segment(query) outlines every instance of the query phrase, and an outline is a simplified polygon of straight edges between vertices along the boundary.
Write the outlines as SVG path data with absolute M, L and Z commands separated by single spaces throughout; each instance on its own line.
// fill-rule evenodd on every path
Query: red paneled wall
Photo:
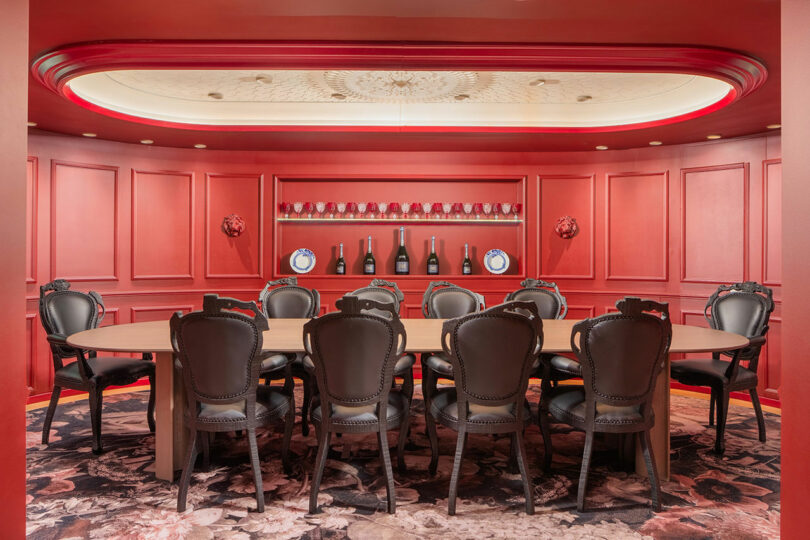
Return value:
M 379 267 L 387 269 L 396 225 L 337 224 L 312 228 L 308 225 L 274 222 L 278 202 L 297 200 L 420 200 L 416 193 L 434 200 L 524 201 L 525 224 L 449 230 L 451 225 L 424 225 L 408 228 L 413 274 L 398 281 L 406 295 L 403 314 L 419 317 L 422 294 L 429 280 L 422 274 L 425 243 L 432 233 L 456 243 L 468 236 L 476 258 L 474 276 L 451 278 L 485 295 L 488 305 L 497 303 L 527 275 L 557 281 L 569 301 L 571 319 L 603 314 L 621 297 L 630 293 L 669 302 L 675 321 L 701 325 L 704 302 L 719 283 L 749 279 L 766 282 L 775 289 L 777 307 L 760 370 L 763 395 L 778 400 L 781 314 L 781 157 L 779 135 L 692 145 L 583 153 L 234 152 L 148 147 L 36 134 L 29 139 L 29 192 L 32 202 L 29 249 L 32 282 L 28 284 L 30 337 L 29 384 L 33 392 L 47 391 L 51 383 L 50 359 L 36 313 L 37 285 L 59 276 L 78 281 L 74 287 L 100 291 L 120 323 L 168 318 L 173 311 L 198 308 L 204 292 L 214 291 L 242 298 L 255 298 L 265 281 L 283 274 L 292 248 L 314 248 L 320 267 L 299 281 L 321 291 L 325 312 L 342 293 L 367 284 L 369 279 L 356 274 L 343 277 L 329 276 L 333 245 L 341 240 L 347 243 L 349 272 L 358 272 L 364 235 L 375 233 L 384 249 L 376 252 Z M 494 279 L 481 273 L 480 257 L 498 237 L 518 260 L 508 274 Z M 238 238 L 229 238 L 221 231 L 222 219 L 233 212 L 245 218 L 248 229 Z M 577 219 L 581 232 L 569 241 L 553 233 L 557 219 L 567 214 Z M 440 255 L 443 269 L 461 265 L 456 244 Z

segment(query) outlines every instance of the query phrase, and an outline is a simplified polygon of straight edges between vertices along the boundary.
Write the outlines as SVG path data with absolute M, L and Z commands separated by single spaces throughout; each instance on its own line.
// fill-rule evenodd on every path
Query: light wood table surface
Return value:
M 138 353 L 150 352 L 155 354 L 156 370 L 156 476 L 172 482 L 176 470 L 181 469 L 186 436 L 183 422 L 184 390 L 180 374 L 174 372 L 168 320 L 109 326 L 77 333 L 66 339 L 70 345 L 87 350 Z M 670 353 L 710 352 L 739 349 L 748 345 L 748 339 L 739 335 L 711 329 L 673 324 L 673 335 Z M 656 387 L 654 409 L 656 417 L 656 424 L 652 434 L 653 448 L 662 478 L 669 478 L 669 361 L 666 365 Z M 308 319 L 269 319 L 269 331 L 264 333 L 263 349 L 268 351 L 291 352 L 303 352 L 303 326 Z M 429 319 L 402 319 L 407 335 L 406 351 L 415 353 L 441 350 L 440 338 L 443 320 Z M 571 329 L 577 320 L 543 320 L 544 339 L 543 352 L 572 353 L 570 343 Z M 643 473 L 644 467 L 637 451 L 637 470 Z

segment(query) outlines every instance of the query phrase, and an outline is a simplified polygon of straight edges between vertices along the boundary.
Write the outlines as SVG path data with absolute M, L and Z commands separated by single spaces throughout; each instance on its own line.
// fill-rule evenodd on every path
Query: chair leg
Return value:
M 193 427 L 188 430 L 190 434 L 185 463 L 182 473 L 178 493 L 177 512 L 184 512 L 186 509 L 186 503 L 188 488 L 189 490 L 190 479 L 197 453 L 196 445 L 197 443 L 197 432 Z
M 412 402 L 414 390 L 414 381 L 413 370 L 411 369 L 403 375 L 402 393 L 407 397 L 408 402 L 409 406 Z
M 431 458 L 429 466 L 429 474 L 432 476 L 436 474 L 438 462 L 438 443 L 436 426 L 435 421 L 430 413 L 426 408 L 425 420 L 426 418 L 426 427 L 431 449 Z
M 207 471 L 210 469 L 210 440 L 211 433 L 207 432 L 199 432 L 203 457 L 203 469 Z
M 387 506 L 387 510 L 389 514 L 395 514 L 396 510 L 396 498 L 394 481 L 386 430 L 382 430 L 378 432 L 378 440 L 383 468 L 386 478 Z
M 402 473 L 407 470 L 404 453 L 405 445 L 408 436 L 410 421 L 410 415 L 409 410 L 405 410 L 405 415 L 399 427 L 397 453 L 398 472 Z
M 759 436 L 759 442 L 766 442 L 766 434 L 764 417 L 761 406 L 759 398 L 756 389 L 749 389 L 749 392 L 756 415 L 758 424 Z
M 248 433 L 250 457 L 252 467 L 254 476 L 254 482 L 256 491 L 257 509 L 257 513 L 263 513 L 265 509 L 261 466 L 259 460 L 258 451 L 255 428 L 247 428 Z
M 317 497 L 324 470 L 326 459 L 331 438 L 331 432 L 327 431 L 325 426 L 321 425 L 318 430 L 320 432 L 318 452 L 314 466 L 309 505 L 309 513 L 313 514 L 317 513 Z
M 448 507 L 448 515 L 455 515 L 456 508 L 457 488 L 460 472 L 460 468 L 463 457 L 467 435 L 463 430 L 458 433 L 456 453 L 455 454 L 449 490 Z
M 150 374 L 148 378 L 150 386 L 150 392 L 147 411 L 147 419 L 148 425 L 150 432 L 155 432 L 155 374 Z
M 284 433 L 282 441 L 282 464 L 283 470 L 286 475 L 290 475 L 292 471 L 289 459 L 289 450 L 292 433 L 295 420 L 295 411 L 294 402 L 291 397 L 285 420 Z
M 92 450 L 94 454 L 101 454 L 103 451 L 101 439 L 101 417 L 103 393 L 101 388 L 91 387 L 89 391 L 89 401 L 91 417 L 91 425 L 93 441 L 92 446 Z
M 512 447 L 515 449 L 518 466 L 523 480 L 524 488 L 526 512 L 529 516 L 534 514 L 533 490 L 532 481 L 528 473 L 528 466 L 526 460 L 526 455 L 523 438 L 523 433 L 519 430 L 514 433 L 512 437 Z
M 541 393 L 538 409 L 538 420 L 544 445 L 544 453 L 543 468 L 544 472 L 548 472 L 550 470 L 552 461 L 553 449 L 550 431 L 550 422 L 547 405 Z
M 44 421 L 42 435 L 42 444 L 48 444 L 49 440 L 49 434 L 53 417 L 56 409 L 61 392 L 61 386 L 54 386 Z
M 310 431 L 309 422 L 309 417 L 311 413 L 311 406 L 313 391 L 312 387 L 314 383 L 310 374 L 302 375 L 301 378 L 304 391 L 303 400 L 301 410 L 301 428 L 303 436 L 308 436 Z
M 710 427 L 715 425 L 715 410 L 717 397 L 716 393 L 714 389 L 711 390 L 710 398 L 709 421 L 709 425 Z
M 587 486 L 589 468 L 591 459 L 594 436 L 593 431 L 588 430 L 586 433 L 585 444 L 579 482 L 577 498 L 577 508 L 578 512 L 584 512 L 584 505 Z
M 715 449 L 716 453 L 723 454 L 725 449 L 725 443 L 724 439 L 728 413 L 729 399 L 729 391 L 724 388 L 718 397 L 717 424 Z
M 642 450 L 651 486 L 651 494 L 653 510 L 657 512 L 661 511 L 660 492 L 660 486 L 658 478 L 658 473 L 654 455 L 651 449 L 652 445 L 649 430 L 646 430 L 640 434 L 639 441 Z

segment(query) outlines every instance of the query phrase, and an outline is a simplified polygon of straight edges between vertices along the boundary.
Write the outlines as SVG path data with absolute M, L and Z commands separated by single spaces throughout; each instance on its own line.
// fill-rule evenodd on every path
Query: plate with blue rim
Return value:
M 500 249 L 492 249 L 487 251 L 483 260 L 484 266 L 491 274 L 503 274 L 508 270 L 510 262 L 509 255 L 504 251 Z
M 310 272 L 314 267 L 316 262 L 316 258 L 314 254 L 310 249 L 304 248 L 299 248 L 292 253 L 289 260 L 292 270 L 297 273 L 301 274 Z

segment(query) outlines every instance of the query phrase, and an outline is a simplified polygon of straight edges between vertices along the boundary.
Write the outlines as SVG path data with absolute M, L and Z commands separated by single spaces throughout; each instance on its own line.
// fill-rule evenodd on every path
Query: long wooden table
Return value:
M 182 458 L 187 436 L 183 425 L 184 389 L 180 375 L 175 373 L 168 320 L 110 326 L 81 332 L 67 338 L 69 345 L 87 350 L 136 353 L 155 353 L 156 371 L 156 476 L 161 479 L 173 481 L 175 471 L 182 468 Z M 739 349 L 748 345 L 748 339 L 739 335 L 721 331 L 684 325 L 673 325 L 673 336 L 670 353 L 710 352 Z M 658 467 L 663 478 L 669 478 L 669 363 L 668 361 L 656 386 L 654 407 L 656 422 L 652 435 L 652 441 Z M 264 333 L 263 350 L 285 352 L 300 352 L 304 350 L 302 338 L 305 319 L 269 319 L 269 331 Z M 416 353 L 441 350 L 440 338 L 443 321 L 434 319 L 402 319 L 407 333 L 406 351 Z M 543 320 L 544 338 L 543 352 L 572 353 L 570 343 L 571 328 L 577 320 Z M 644 467 L 637 453 L 637 470 L 643 473 Z

